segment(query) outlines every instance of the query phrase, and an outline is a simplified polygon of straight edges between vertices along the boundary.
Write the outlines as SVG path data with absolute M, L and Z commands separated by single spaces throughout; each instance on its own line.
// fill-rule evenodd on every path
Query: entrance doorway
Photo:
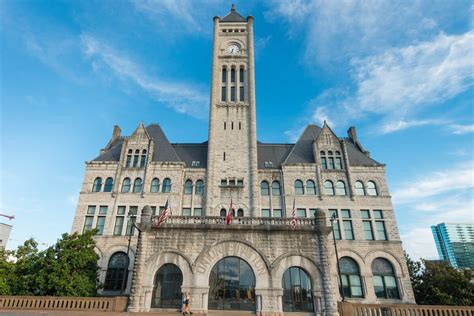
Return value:
M 209 286 L 210 285 L 208 307 L 209 309 L 228 310 L 238 310 L 255 311 L 255 276 L 249 264 L 243 260 L 237 257 L 226 257 L 218 262 L 213 268 L 210 275 Z
M 311 281 L 307 273 L 302 269 L 298 267 L 292 267 L 285 271 L 283 278 L 283 312 L 313 312 L 312 291 L 312 286 Z
M 181 288 L 183 280 L 183 276 L 181 271 L 178 266 L 171 264 L 164 264 L 158 271 L 155 277 L 155 281 L 151 306 L 153 308 L 173 308 L 177 309 L 181 306 L 182 300 Z

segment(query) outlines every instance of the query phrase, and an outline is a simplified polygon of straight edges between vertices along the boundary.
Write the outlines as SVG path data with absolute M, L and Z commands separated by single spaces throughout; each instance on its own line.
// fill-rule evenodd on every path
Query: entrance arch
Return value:
M 294 266 L 287 269 L 283 275 L 283 303 L 283 312 L 313 312 L 313 288 L 311 280 L 308 274 L 303 269 Z
M 222 310 L 242 310 L 255 311 L 255 286 L 256 282 L 255 275 L 249 264 L 245 261 L 238 257 L 230 256 L 222 259 L 215 264 L 209 276 L 209 291 L 208 308 Z
M 164 265 L 160 268 L 156 274 L 155 279 L 154 285 L 153 294 L 151 305 L 152 308 L 178 308 L 181 304 L 182 297 L 181 288 L 183 281 L 183 275 L 179 267 L 174 264 L 169 263 Z

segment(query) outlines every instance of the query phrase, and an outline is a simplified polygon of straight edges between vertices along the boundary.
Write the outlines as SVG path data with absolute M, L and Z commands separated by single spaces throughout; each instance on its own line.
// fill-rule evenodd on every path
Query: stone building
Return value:
M 361 144 L 353 127 L 349 128 L 347 137 L 337 137 L 328 125 L 307 127 L 296 143 L 266 144 L 257 141 L 256 130 L 253 17 L 244 18 L 233 9 L 223 18 L 215 17 L 209 128 L 209 140 L 203 143 L 171 144 L 159 125 L 139 126 L 131 136 L 122 136 L 120 128 L 116 126 L 109 142 L 96 159 L 86 162 L 86 170 L 72 230 L 80 232 L 98 227 L 97 245 L 102 271 L 100 279 L 104 284 L 103 295 L 130 294 L 129 311 L 147 311 L 161 309 L 175 309 L 181 304 L 183 293 L 190 292 L 193 311 L 222 310 L 250 310 L 262 315 L 280 315 L 285 312 L 314 312 L 318 315 L 337 315 L 337 303 L 344 295 L 345 300 L 367 303 L 391 302 L 398 303 L 415 303 L 384 171 L 385 165 L 373 160 Z M 156 221 L 168 200 L 173 214 L 162 226 L 157 227 Z M 336 240 L 341 272 L 338 276 L 333 236 Z M 233 217 L 230 225 L 225 224 L 225 215 L 232 210 Z M 329 219 L 334 213 L 338 217 L 334 222 L 334 237 Z M 290 225 L 294 208 L 297 218 L 294 230 Z M 140 232 L 132 231 L 136 220 Z M 130 233 L 132 235 L 129 253 L 127 247 Z

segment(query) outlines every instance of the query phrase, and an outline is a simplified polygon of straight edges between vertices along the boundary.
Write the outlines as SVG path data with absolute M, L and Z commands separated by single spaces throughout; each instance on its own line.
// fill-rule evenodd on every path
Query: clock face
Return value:
M 230 54 L 236 54 L 240 52 L 240 47 L 235 44 L 233 44 L 227 47 L 227 52 Z

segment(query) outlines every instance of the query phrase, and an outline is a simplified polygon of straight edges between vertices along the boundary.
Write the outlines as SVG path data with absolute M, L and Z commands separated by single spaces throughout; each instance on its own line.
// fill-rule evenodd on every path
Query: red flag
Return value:
M 1 214 L 0 215 L 1 216 L 8 218 L 10 220 L 14 219 L 15 218 L 12 214 L 12 216 Z
M 159 217 L 157 224 L 157 228 L 158 227 L 164 223 L 170 215 L 171 211 L 171 209 L 170 204 L 168 198 L 167 201 L 165 205 L 164 209 L 162 213 Z
M 292 218 L 290 222 L 290 227 L 291 225 L 292 229 L 295 229 L 297 224 L 296 210 L 295 205 L 295 200 L 294 198 L 293 205 L 292 214 Z
M 226 217 L 226 224 L 229 225 L 231 221 L 232 213 L 232 198 L 230 202 L 230 207 Z

